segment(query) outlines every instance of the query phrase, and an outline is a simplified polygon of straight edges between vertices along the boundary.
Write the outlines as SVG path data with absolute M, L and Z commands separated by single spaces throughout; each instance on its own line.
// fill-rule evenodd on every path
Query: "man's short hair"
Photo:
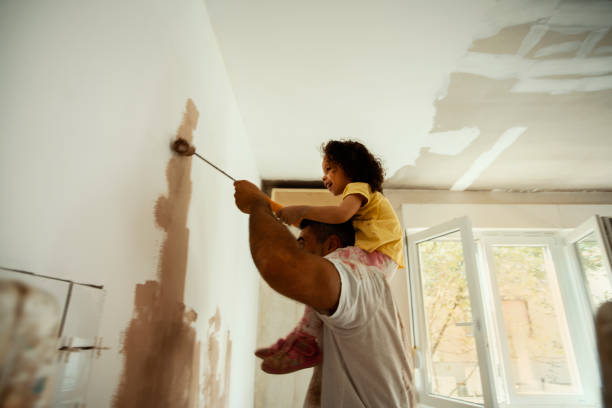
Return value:
M 305 229 L 306 227 L 310 227 L 319 243 L 323 243 L 329 236 L 334 235 L 338 236 L 342 247 L 353 246 L 355 242 L 355 231 L 351 220 L 341 224 L 328 224 L 306 219 L 303 219 L 299 224 L 300 229 Z

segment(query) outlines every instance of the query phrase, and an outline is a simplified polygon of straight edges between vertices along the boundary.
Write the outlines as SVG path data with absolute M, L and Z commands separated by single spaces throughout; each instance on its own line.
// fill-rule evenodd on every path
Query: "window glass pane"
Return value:
M 575 245 L 578 256 L 586 282 L 592 306 L 594 311 L 598 309 L 600 305 L 608 300 L 612 300 L 612 285 L 608 273 L 604 267 L 603 262 L 601 248 L 596 240 L 595 233 L 591 232 L 590 234 L 576 242 Z
M 577 392 L 576 375 L 568 335 L 567 326 L 553 267 L 548 257 L 548 248 L 544 246 L 492 246 L 499 295 L 505 327 L 510 363 L 510 369 L 514 391 L 520 394 L 548 394 Z
M 471 321 L 471 308 L 465 273 L 465 264 L 459 231 L 418 244 L 418 251 L 428 339 L 428 348 L 427 353 L 429 380 L 432 394 L 483 404 L 483 396 L 475 342 L 472 332 Z

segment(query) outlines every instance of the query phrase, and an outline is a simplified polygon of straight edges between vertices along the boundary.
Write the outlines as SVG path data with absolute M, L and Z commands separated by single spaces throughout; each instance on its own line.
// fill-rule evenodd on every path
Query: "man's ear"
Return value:
M 340 238 L 336 235 L 332 234 L 325 241 L 323 247 L 324 252 L 324 256 L 332 252 L 341 247 L 341 242 Z

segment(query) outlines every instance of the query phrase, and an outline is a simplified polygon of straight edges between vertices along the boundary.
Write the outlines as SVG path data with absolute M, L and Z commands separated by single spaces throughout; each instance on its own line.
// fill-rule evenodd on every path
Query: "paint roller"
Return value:
M 237 180 L 231 176 L 226 172 L 196 152 L 195 146 L 191 145 L 188 141 L 182 138 L 178 138 L 171 144 L 171 149 L 178 154 L 184 156 L 190 156 L 194 155 L 230 179 L 235 182 Z M 271 210 L 275 213 L 283 207 L 266 196 L 270 206 Z

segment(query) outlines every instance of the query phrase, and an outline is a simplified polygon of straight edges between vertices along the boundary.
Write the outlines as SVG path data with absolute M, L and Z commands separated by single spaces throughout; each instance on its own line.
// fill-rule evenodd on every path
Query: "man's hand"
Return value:
M 278 217 L 287 224 L 292 225 L 296 225 L 300 220 L 304 218 L 304 214 L 309 207 L 300 205 L 298 206 L 288 206 L 284 207 L 277 212 Z
M 264 280 L 276 291 L 299 302 L 306 304 L 317 310 L 331 310 L 337 303 L 340 292 L 340 278 L 338 272 L 333 264 L 323 258 L 320 253 L 314 253 L 301 249 L 289 229 L 279 222 L 272 212 L 269 198 L 252 183 L 243 180 L 234 182 L 236 206 L 243 212 L 249 214 L 249 244 L 254 263 Z
M 268 198 L 257 186 L 250 182 L 245 180 L 239 180 L 234 182 L 235 192 L 234 196 L 237 207 L 243 212 L 247 214 L 250 214 L 255 205 L 268 203 Z

